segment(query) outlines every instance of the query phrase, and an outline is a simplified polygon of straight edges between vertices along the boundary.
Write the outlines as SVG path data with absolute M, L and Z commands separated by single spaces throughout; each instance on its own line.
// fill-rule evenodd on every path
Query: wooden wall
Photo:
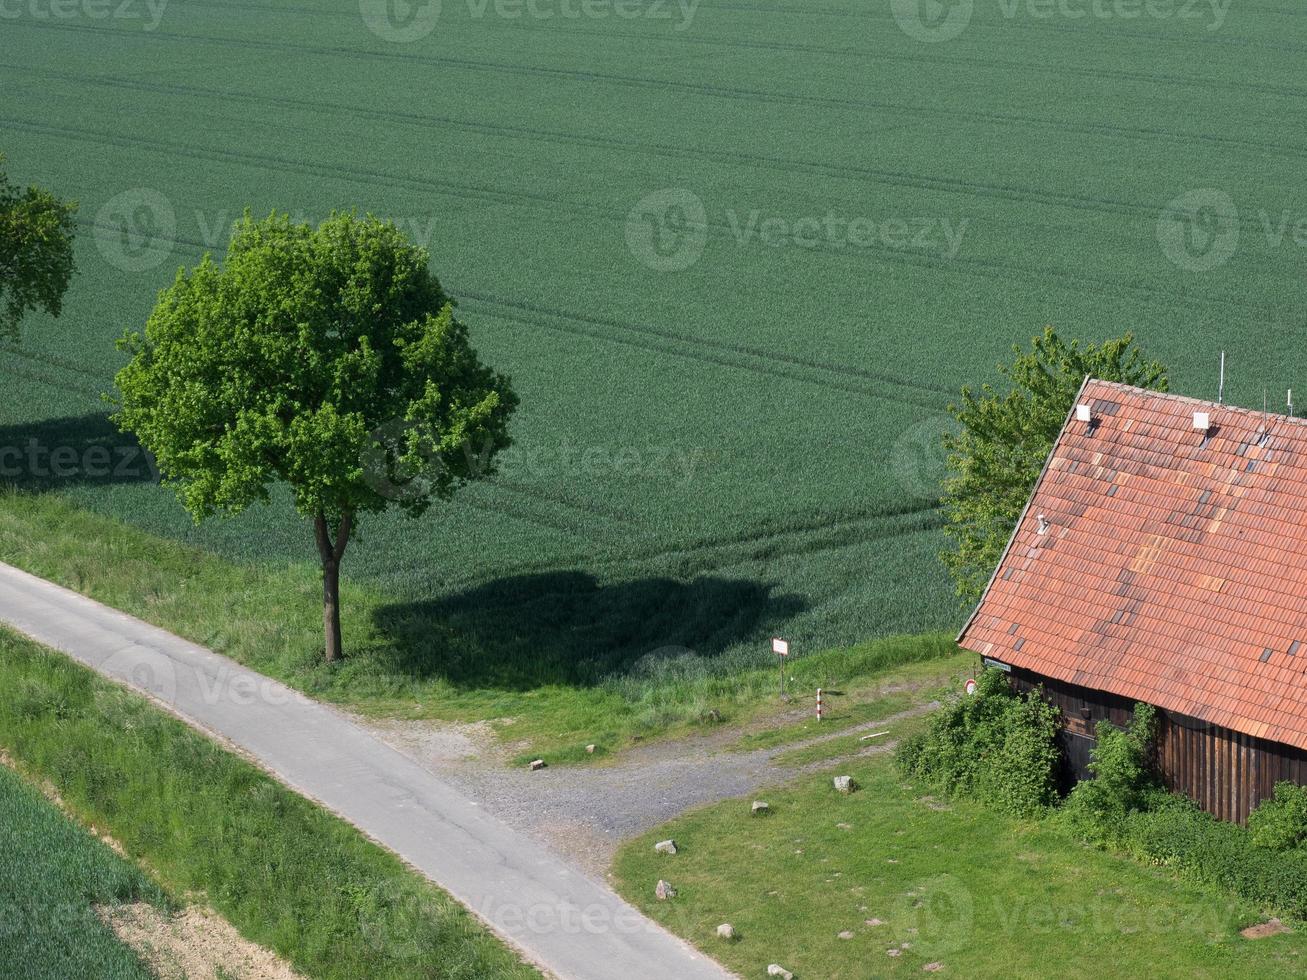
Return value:
M 1219 818 L 1242 823 L 1258 803 L 1272 795 L 1276 782 L 1286 780 L 1307 786 L 1307 752 L 1277 743 L 1251 737 L 1189 717 L 1159 710 L 1159 725 L 1156 749 L 1156 766 L 1166 786 L 1195 800 L 1203 809 Z M 1133 702 L 1108 693 L 1072 685 L 1014 668 L 1010 678 L 1015 689 L 1026 691 L 1042 686 L 1046 698 L 1063 712 L 1062 744 L 1067 758 L 1064 787 L 1088 775 L 1086 767 L 1096 725 L 1102 719 L 1123 727 L 1131 717 Z

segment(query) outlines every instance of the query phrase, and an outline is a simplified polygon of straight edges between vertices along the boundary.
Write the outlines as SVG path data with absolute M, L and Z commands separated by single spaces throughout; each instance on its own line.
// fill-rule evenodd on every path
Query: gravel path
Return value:
M 880 729 L 931 709 L 932 704 L 874 721 L 841 728 L 803 741 L 748 751 L 732 751 L 728 746 L 740 737 L 738 729 L 639 746 L 596 766 L 559 766 L 534 772 L 505 766 L 505 751 L 487 725 L 445 725 L 430 722 L 354 719 L 425 768 L 439 776 L 513 828 L 541 840 L 592 875 L 606 875 L 619 844 L 692 809 L 721 800 L 749 795 L 810 770 L 830 768 L 837 760 L 824 760 L 802 767 L 784 767 L 772 761 L 781 754 L 865 730 Z M 894 747 L 892 730 L 887 741 L 870 744 L 857 755 L 878 755 Z

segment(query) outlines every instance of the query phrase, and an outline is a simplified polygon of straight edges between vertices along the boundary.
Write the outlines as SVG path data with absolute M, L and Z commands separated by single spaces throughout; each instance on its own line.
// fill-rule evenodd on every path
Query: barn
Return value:
M 1097 722 L 1105 719 L 1122 726 L 1138 701 L 1158 707 L 1157 767 L 1166 784 L 1222 819 L 1241 822 L 1281 779 L 1307 785 L 1307 421 L 1086 378 L 984 595 L 959 635 L 959 644 L 1005 672 L 1018 689 L 1041 688 L 1063 715 L 1061 736 L 1071 774 L 1083 777 Z

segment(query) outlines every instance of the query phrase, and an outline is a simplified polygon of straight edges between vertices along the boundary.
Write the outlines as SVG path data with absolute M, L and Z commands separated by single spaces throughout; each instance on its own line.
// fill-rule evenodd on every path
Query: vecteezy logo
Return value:
M 968 945 L 973 940 L 975 924 L 975 901 L 970 891 L 961 881 L 949 874 L 940 874 L 922 883 L 901 896 L 893 905 L 891 921 L 907 936 L 911 936 L 920 954 L 932 956 L 954 952 Z
M 422 2 L 411 2 L 407 0 L 359 0 L 360 11 L 365 24 L 372 33 L 383 40 L 395 43 L 408 43 L 420 40 L 431 34 L 440 15 L 441 5 L 440 0 L 426 0 Z
M 111 265 L 125 272 L 143 272 L 157 267 L 171 254 L 176 227 L 176 217 L 171 203 L 166 196 L 151 188 L 135 188 L 111 197 L 98 211 L 94 231 L 95 240 L 100 253 Z
M 177 664 L 165 654 L 149 647 L 134 644 L 113 654 L 101 663 L 98 669 L 101 673 L 119 680 L 165 704 L 175 704 L 177 694 Z
M 969 26 L 974 10 L 974 0 L 890 0 L 891 10 L 895 20 L 904 33 L 915 40 L 930 43 L 948 41 L 957 37 Z
M 908 427 L 894 442 L 891 453 L 891 468 L 900 486 L 910 494 L 923 498 L 934 499 L 939 498 L 947 468 L 947 453 L 944 441 L 946 435 L 957 434 L 959 427 L 949 415 L 937 415 L 925 418 Z
M 1177 267 L 1194 272 L 1206 272 L 1219 267 L 1229 260 L 1238 247 L 1240 232 L 1238 211 L 1230 195 L 1221 190 L 1208 188 L 1191 191 L 1176 198 L 1168 204 L 1159 217 L 1157 227 L 1157 237 L 1167 258 Z
M 632 255 L 648 268 L 661 272 L 675 272 L 684 270 L 698 261 L 706 245 L 708 232 L 706 209 L 701 199 L 686 188 L 667 188 L 645 196 L 629 213 L 625 228 L 626 243 Z
M 395 417 L 373 430 L 364 448 L 361 460 L 364 482 L 383 498 L 401 503 L 421 500 L 429 491 L 441 462 L 429 434 L 420 427 Z

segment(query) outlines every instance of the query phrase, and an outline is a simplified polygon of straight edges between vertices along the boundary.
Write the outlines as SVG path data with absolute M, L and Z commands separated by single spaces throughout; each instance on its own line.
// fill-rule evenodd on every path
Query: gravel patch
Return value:
M 778 755 L 868 729 L 879 728 L 929 710 L 934 705 L 925 705 L 903 713 L 827 733 L 799 742 L 742 752 L 724 747 L 740 736 L 736 729 L 634 747 L 599 766 L 559 766 L 533 771 L 507 767 L 504 746 L 496 741 L 487 725 L 450 725 L 426 721 L 375 720 L 357 717 L 355 721 L 455 787 L 509 825 L 544 842 L 573 865 L 595 877 L 605 877 L 619 844 L 692 809 L 727 799 L 749 795 L 808 771 L 829 768 L 839 760 L 824 759 L 803 767 L 785 767 L 773 762 Z M 888 739 L 861 750 L 854 758 L 882 754 L 895 747 Z

